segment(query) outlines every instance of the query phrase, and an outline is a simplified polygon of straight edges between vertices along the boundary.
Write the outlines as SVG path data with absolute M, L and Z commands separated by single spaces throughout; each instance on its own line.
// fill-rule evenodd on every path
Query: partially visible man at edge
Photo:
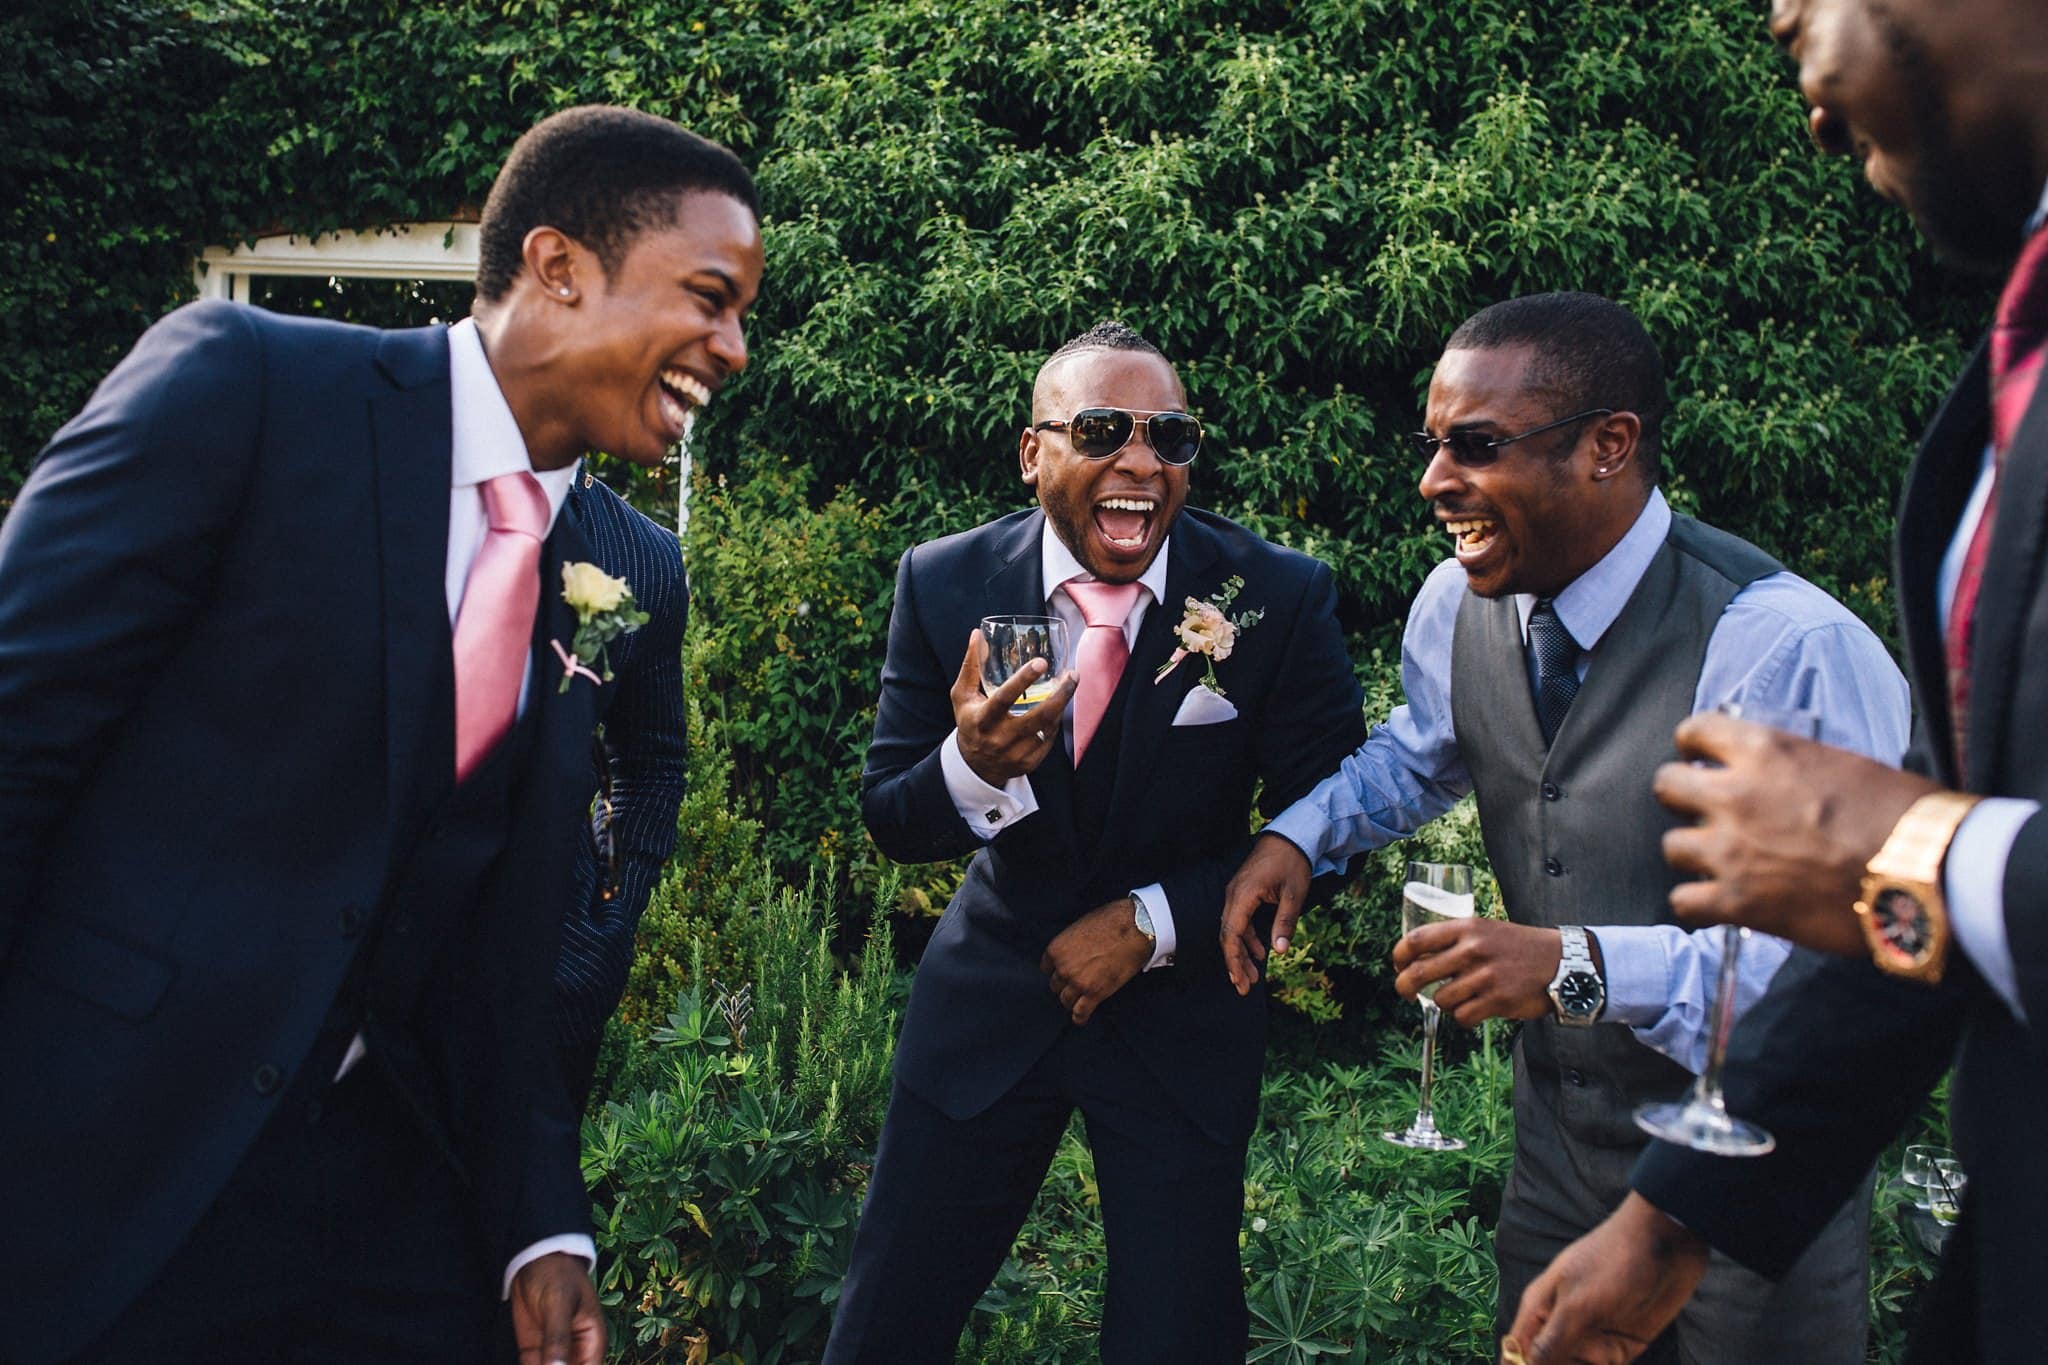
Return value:
M 656 116 L 585 107 L 545 119 L 516 144 L 485 205 L 477 299 L 465 323 L 385 333 L 210 302 L 179 309 L 151 329 L 44 451 L 0 533 L 0 1030 L 0 1201 L 10 1229 L 0 1259 L 10 1313 L 0 1355 L 25 1363 L 486 1359 L 505 1308 L 525 1360 L 597 1365 L 604 1352 L 576 1130 L 548 1045 L 550 989 L 579 807 L 586 805 L 595 684 L 563 677 L 550 643 L 574 636 L 561 571 L 588 551 L 558 510 L 586 450 L 657 464 L 697 406 L 747 359 L 740 321 L 758 289 L 763 254 L 751 178 L 733 155 Z
M 583 531 L 597 567 L 627 581 L 648 622 L 608 646 L 615 682 L 600 695 L 598 718 L 603 731 L 591 758 L 598 791 L 584 837 L 578 840 L 573 893 L 565 916 L 554 974 L 556 1041 L 573 1099 L 588 1100 L 607 1022 L 621 1001 L 632 965 L 637 926 L 675 845 L 678 810 L 687 790 L 687 747 L 681 657 L 688 612 L 688 586 L 678 537 L 635 509 L 604 482 L 585 472 L 572 487 L 563 514 Z
M 1710 1245 L 1769 1275 L 1781 1273 L 1952 1063 L 1951 1122 L 1968 1189 L 1914 1341 L 1918 1361 L 2038 1362 L 2044 1353 L 2039 1290 L 2048 1277 L 2048 1172 L 2039 1150 L 2048 1125 L 2048 1069 L 2030 1024 L 2048 1017 L 2048 755 L 2035 726 L 2048 709 L 2048 590 L 2041 585 L 2048 503 L 2048 391 L 2039 382 L 2048 316 L 2048 16 L 2031 0 L 1779 0 L 1771 30 L 1796 61 L 1817 144 L 1861 157 L 1870 184 L 1908 209 L 1935 248 L 1956 261 L 2009 267 L 1991 330 L 1927 430 L 1900 505 L 1896 544 L 1900 614 L 1921 722 L 1906 774 L 1717 717 L 1680 728 L 1680 752 L 1721 766 L 1671 765 L 1658 774 L 1659 798 L 1701 823 L 1666 838 L 1673 864 L 1702 878 L 1673 893 L 1673 908 L 1690 922 L 1739 921 L 1838 955 L 1791 969 L 1736 1033 L 1728 1076 L 1729 1105 L 1777 1134 L 1778 1150 L 1757 1162 L 1722 1162 L 1659 1144 L 1637 1166 L 1629 1199 L 1604 1225 L 1566 1252 L 1526 1293 L 1513 1333 L 1537 1362 L 1631 1359 L 1691 1295 Z
M 1224 952 L 1242 989 L 1263 946 L 1247 927 L 1258 904 L 1276 903 L 1275 947 L 1289 935 L 1310 877 L 1411 832 L 1475 790 L 1487 849 L 1511 922 L 1474 918 L 1418 928 L 1395 947 L 1403 995 L 1440 980 L 1436 1003 L 1467 1027 L 1491 1017 L 1525 1020 L 1515 1047 L 1515 1152 L 1496 1233 L 1502 1329 L 1527 1285 L 1554 1256 L 1623 1200 L 1632 1163 L 1647 1141 L 1632 1119 L 1638 1104 L 1680 1097 L 1703 1064 L 1720 935 L 1691 935 L 1671 922 L 1661 837 L 1675 822 L 1650 800 L 1650 781 L 1680 718 L 1725 702 L 1819 712 L 1828 738 L 1894 761 L 1907 744 L 1907 688 L 1879 640 L 1845 608 L 1747 543 L 1671 511 L 1658 489 L 1667 382 L 1655 342 L 1623 307 L 1588 293 L 1554 293 L 1511 299 L 1482 310 L 1453 332 L 1429 384 L 1420 488 L 1455 547 L 1418 593 L 1402 642 L 1405 703 L 1313 793 L 1274 819 L 1226 895 Z M 1660 1361 L 1861 1365 L 1866 1322 L 1868 1194 L 1836 1204 L 1826 1236 L 1779 1287 L 1725 1258 L 1713 1264 L 1705 1293 L 1652 1353 Z M 1762 994 L 1788 945 L 1759 939 L 1742 959 L 1741 1000 Z

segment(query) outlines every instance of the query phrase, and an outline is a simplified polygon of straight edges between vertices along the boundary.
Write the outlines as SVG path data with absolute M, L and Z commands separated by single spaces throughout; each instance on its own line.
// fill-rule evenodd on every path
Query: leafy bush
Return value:
M 746 979 L 711 988 L 702 959 L 645 1053 L 627 1064 L 630 1088 L 586 1122 L 584 1169 L 598 1207 L 599 1285 L 622 1361 L 705 1360 L 751 1365 L 814 1359 L 843 1275 L 860 1193 L 851 1154 L 874 1141 L 886 1100 L 895 1019 L 893 950 L 886 917 L 879 916 L 855 970 L 839 973 L 829 951 L 837 917 L 814 883 L 805 889 L 783 888 L 759 904 L 730 906 L 732 920 L 751 923 Z

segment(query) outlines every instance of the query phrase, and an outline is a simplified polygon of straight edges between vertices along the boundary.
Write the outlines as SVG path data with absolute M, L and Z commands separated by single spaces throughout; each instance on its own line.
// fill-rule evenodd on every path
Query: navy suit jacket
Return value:
M 452 658 L 444 589 L 451 410 L 446 332 L 439 328 L 386 333 L 202 302 L 156 324 L 44 451 L 0 533 L 0 1021 L 1 1283 L 9 1288 L 8 1350 L 37 1363 L 79 1350 L 153 1278 L 238 1164 L 302 1066 L 332 1067 L 336 999 L 362 947 L 380 941 L 387 906 L 419 904 L 406 868 L 453 786 Z M 535 677 L 507 847 L 477 884 L 446 888 L 462 969 L 429 976 L 431 1034 L 415 1037 L 404 1020 L 365 1024 L 374 1062 L 407 1068 L 471 1191 L 477 1245 L 503 1259 L 542 1236 L 588 1230 L 574 1115 L 563 1106 L 545 1031 L 549 975 L 587 781 L 595 689 L 585 682 L 560 695 L 545 671 Z M 573 526 L 559 524 L 544 553 L 544 584 L 586 552 Z M 574 616 L 546 590 L 535 639 L 570 638 Z
M 958 813 L 945 786 L 938 749 L 954 727 L 949 695 L 966 641 L 984 614 L 1042 613 L 1041 511 L 1025 511 L 913 549 L 899 565 L 876 728 L 863 779 L 863 818 L 883 853 L 904 863 L 974 855 L 964 882 L 934 933 L 918 969 L 895 1063 L 900 1080 L 956 1119 L 982 1112 L 1013 1085 L 1070 1022 L 1038 967 L 1045 947 L 1062 930 L 1095 907 L 1157 881 L 1165 887 L 1177 931 L 1177 964 L 1143 973 L 1102 1004 L 1088 1026 L 1123 1031 L 1184 1112 L 1216 1141 L 1241 1141 L 1255 1124 L 1267 1009 L 1262 989 L 1240 998 L 1227 981 L 1218 940 L 1224 887 L 1247 853 L 1254 786 L 1269 816 L 1304 794 L 1364 739 L 1361 698 L 1336 618 L 1332 575 L 1315 559 L 1271 545 L 1229 520 L 1189 507 L 1172 526 L 1165 599 L 1147 612 L 1127 666 L 1128 698 L 1103 826 L 1082 829 L 1075 817 L 1073 764 L 1059 744 L 1030 778 L 1040 808 L 983 846 Z M 1209 599 L 1234 574 L 1245 580 L 1232 610 L 1265 609 L 1215 671 L 1238 717 L 1202 727 L 1171 725 L 1181 703 L 1205 676 L 1200 658 L 1189 658 L 1156 685 L 1152 676 L 1173 652 L 1186 598 Z
M 609 766 L 614 868 L 599 852 L 595 834 L 602 811 L 594 811 L 590 836 L 578 841 L 573 898 L 564 921 L 555 972 L 557 1041 L 571 1048 L 585 1047 L 599 1037 L 623 993 L 632 966 L 636 927 L 675 844 L 677 815 L 686 789 L 687 750 L 681 654 L 689 596 L 678 537 L 631 507 L 605 484 L 588 474 L 578 479 L 562 511 L 588 542 L 591 559 L 606 572 L 626 579 L 638 604 L 651 618 L 642 628 L 615 639 L 607 649 L 615 681 L 600 697 L 603 746 L 595 759 Z
M 1941 987 L 1930 988 L 1884 976 L 1868 961 L 1797 954 L 1733 1035 L 1726 1084 L 1730 1109 L 1765 1124 L 1779 1139 L 1778 1151 L 1760 1160 L 1729 1162 L 1654 1143 L 1636 1172 L 1636 1189 L 1728 1253 L 1769 1274 L 1783 1273 L 1953 1062 L 1950 1108 L 1956 1146 L 1970 1181 L 1962 1227 L 1976 1283 L 1944 1290 L 1973 1296 L 1980 1357 L 1952 1339 L 1956 1358 L 2032 1362 L 2042 1352 L 2035 1304 L 2048 1273 L 2048 1170 L 2039 1152 L 2048 1124 L 2048 1061 L 2038 1030 L 2048 1018 L 2048 816 L 2037 815 L 2021 829 L 2004 872 L 2004 914 L 2022 1001 L 2034 1028 L 2022 1025 L 1956 949 Z M 1967 756 L 1971 791 L 2048 801 L 2048 749 L 2036 728 L 2048 707 L 2048 384 L 2038 388 L 2007 456 L 1974 630 Z M 1931 425 L 1907 481 L 1898 518 L 1896 576 L 1919 727 L 1906 765 L 1957 787 L 1943 640 L 1935 604 L 1939 567 L 1972 488 L 1988 433 L 1988 367 L 1981 347 Z

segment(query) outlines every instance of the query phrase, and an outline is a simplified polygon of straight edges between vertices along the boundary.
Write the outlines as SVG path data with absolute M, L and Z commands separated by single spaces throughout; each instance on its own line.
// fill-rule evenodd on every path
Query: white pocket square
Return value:
M 1225 697 L 1212 690 L 1205 684 L 1198 684 L 1183 700 L 1172 722 L 1174 727 L 1212 725 L 1235 719 L 1239 714 L 1237 708 Z

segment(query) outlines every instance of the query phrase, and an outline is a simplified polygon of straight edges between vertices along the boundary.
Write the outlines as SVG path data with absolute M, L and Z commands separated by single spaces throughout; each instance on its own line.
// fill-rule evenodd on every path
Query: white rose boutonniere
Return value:
M 550 641 L 565 669 L 558 691 L 567 692 L 573 678 L 580 675 L 600 684 L 613 678 L 608 662 L 607 644 L 618 636 L 638 629 L 652 618 L 637 607 L 629 583 L 588 562 L 572 562 L 563 564 L 563 600 L 577 612 L 579 625 L 570 646 L 566 650 L 560 641 Z M 594 671 L 590 666 L 595 663 L 603 672 Z
M 1246 610 L 1233 616 L 1227 611 L 1243 587 L 1242 575 L 1236 575 L 1225 581 L 1209 602 L 1187 597 L 1184 617 L 1173 629 L 1181 644 L 1155 675 L 1155 685 L 1161 682 L 1189 655 L 1198 654 L 1204 658 L 1206 669 L 1205 685 L 1218 696 L 1226 695 L 1215 674 L 1215 663 L 1230 658 L 1240 632 L 1255 626 L 1264 617 L 1263 609 Z

